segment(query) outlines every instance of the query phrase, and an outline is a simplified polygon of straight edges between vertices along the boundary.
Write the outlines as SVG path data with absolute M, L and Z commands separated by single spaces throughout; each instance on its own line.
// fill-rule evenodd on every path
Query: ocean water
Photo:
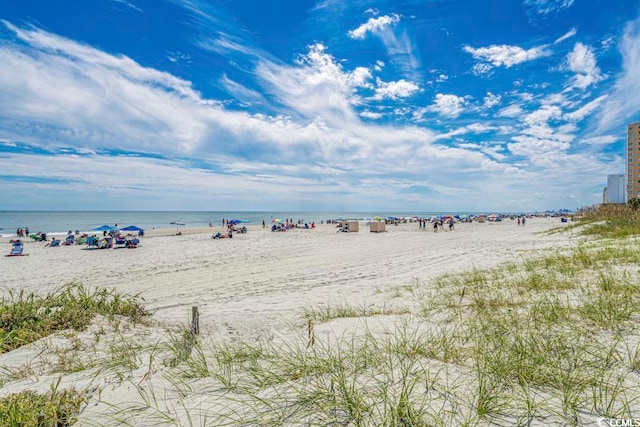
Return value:
M 169 224 L 175 221 L 185 223 L 185 227 L 206 227 L 211 223 L 215 226 L 221 226 L 223 218 L 248 220 L 249 224 L 260 225 L 264 221 L 269 224 L 274 218 L 284 219 L 291 218 L 295 221 L 301 220 L 318 223 L 332 219 L 345 218 L 362 220 L 376 216 L 393 216 L 402 217 L 415 215 L 421 217 L 427 217 L 444 214 L 474 214 L 475 212 L 335 212 L 276 212 L 186 211 L 35 211 L 10 211 L 0 211 L 0 234 L 4 237 L 14 236 L 18 228 L 29 228 L 30 233 L 41 231 L 51 234 L 66 234 L 67 230 L 86 232 L 103 225 L 124 227 L 132 225 L 147 229 L 171 228 L 176 226 Z

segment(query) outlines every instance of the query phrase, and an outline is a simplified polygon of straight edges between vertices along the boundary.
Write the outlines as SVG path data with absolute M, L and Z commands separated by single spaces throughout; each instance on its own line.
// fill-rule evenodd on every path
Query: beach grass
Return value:
M 75 424 L 82 409 L 86 403 L 86 397 L 84 393 L 73 389 L 58 390 L 55 384 L 48 393 L 40 394 L 33 391 L 22 391 L 0 399 L 0 426 L 38 427 L 70 426 Z
M 640 210 L 631 204 L 606 204 L 596 206 L 585 210 L 581 215 L 577 225 L 584 225 L 582 234 L 614 239 L 640 235 Z
M 119 293 L 112 289 L 100 288 L 90 289 L 78 283 L 70 283 L 46 295 L 10 290 L 7 297 L 3 297 L 0 301 L 0 354 L 7 352 L 36 341 L 55 332 L 71 329 L 76 330 L 83 330 L 91 321 L 98 314 L 116 322 L 119 316 L 135 322 L 140 322 L 150 315 L 141 303 L 140 298 Z

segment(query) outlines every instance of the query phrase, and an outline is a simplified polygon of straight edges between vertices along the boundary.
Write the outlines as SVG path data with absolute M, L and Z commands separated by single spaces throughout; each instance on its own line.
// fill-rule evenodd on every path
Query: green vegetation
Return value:
M 85 396 L 74 389 L 58 391 L 54 387 L 48 393 L 38 394 L 32 391 L 25 391 L 0 398 L 0 425 L 8 427 L 49 427 L 70 426 L 76 423 L 77 417 L 85 403 Z
M 614 239 L 640 235 L 640 209 L 638 209 L 640 202 L 638 199 L 633 199 L 626 205 L 622 205 L 612 204 L 602 205 L 586 210 L 581 217 L 578 225 L 587 225 L 583 231 L 584 234 L 607 238 L 614 238 Z
M 150 314 L 143 307 L 135 296 L 127 296 L 105 288 L 89 289 L 80 284 L 72 283 L 46 295 L 21 291 L 10 291 L 7 297 L 0 299 L 0 354 L 36 341 L 55 332 L 68 329 L 81 330 L 87 327 L 94 317 L 99 314 L 111 319 L 122 316 L 138 323 Z

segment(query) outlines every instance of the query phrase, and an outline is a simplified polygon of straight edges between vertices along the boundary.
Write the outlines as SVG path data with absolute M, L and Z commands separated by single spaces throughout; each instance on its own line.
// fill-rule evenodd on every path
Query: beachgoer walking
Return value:
M 266 224 L 264 219 L 263 218 L 262 225 L 263 229 L 266 228 Z
M 433 226 L 434 232 L 438 232 L 438 221 L 434 221 Z
M 29 229 L 27 226 L 25 229 L 25 233 L 26 237 L 29 237 L 30 233 L 29 235 Z
M 524 228 L 525 224 L 525 217 L 523 217 L 522 220 L 522 225 Z
M 521 224 L 521 220 L 519 216 L 517 219 L 517 225 L 519 228 Z

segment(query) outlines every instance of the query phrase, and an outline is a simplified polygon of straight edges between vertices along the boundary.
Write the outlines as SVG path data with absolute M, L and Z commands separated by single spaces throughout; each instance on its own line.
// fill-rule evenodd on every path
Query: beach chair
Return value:
M 115 247 L 118 248 L 126 248 L 127 246 L 127 241 L 124 237 L 118 236 L 115 239 Z
M 12 248 L 10 253 L 4 256 L 6 256 L 7 257 L 22 256 L 29 255 L 24 253 L 24 246 L 22 241 L 21 240 L 17 240 L 12 243 Z
M 89 248 L 98 248 L 98 240 L 96 236 L 90 236 L 86 238 L 86 243 L 88 247 Z

